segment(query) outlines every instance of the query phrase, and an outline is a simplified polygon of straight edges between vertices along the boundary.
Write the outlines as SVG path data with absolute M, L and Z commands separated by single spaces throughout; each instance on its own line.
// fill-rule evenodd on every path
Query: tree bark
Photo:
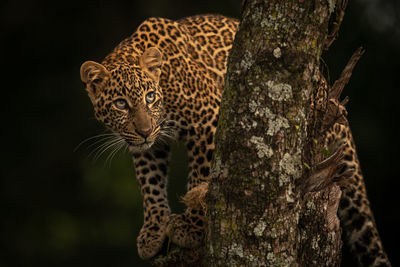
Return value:
M 304 189 L 304 184 L 308 184 L 318 164 L 323 158 L 312 153 L 318 145 L 320 131 L 313 128 L 321 126 L 311 106 L 314 90 L 320 85 L 319 64 L 323 49 L 331 44 L 333 35 L 328 33 L 329 20 L 335 9 L 335 3 L 339 6 L 342 2 L 319 0 L 314 1 L 244 0 L 242 8 L 242 19 L 230 54 L 223 98 L 221 103 L 211 181 L 209 186 L 207 206 L 208 234 L 206 243 L 207 265 L 216 266 L 339 266 L 341 257 L 341 232 L 336 214 L 341 191 L 338 186 L 330 183 L 316 190 Z M 320 166 L 336 164 L 340 158 L 340 151 Z M 325 172 L 319 171 L 316 179 L 327 179 Z

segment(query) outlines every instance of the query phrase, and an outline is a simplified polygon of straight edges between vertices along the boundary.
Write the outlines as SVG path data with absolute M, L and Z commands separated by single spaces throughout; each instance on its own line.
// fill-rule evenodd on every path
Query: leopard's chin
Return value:
M 146 151 L 151 148 L 154 143 L 153 141 L 149 142 L 150 141 L 147 141 L 143 143 L 138 145 L 129 145 L 129 151 L 132 153 L 142 152 Z

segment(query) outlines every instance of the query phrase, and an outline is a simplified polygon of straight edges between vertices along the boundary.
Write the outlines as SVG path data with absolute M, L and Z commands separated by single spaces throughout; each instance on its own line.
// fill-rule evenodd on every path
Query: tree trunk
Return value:
M 304 191 L 304 186 L 313 174 L 315 164 L 322 159 L 312 154 L 313 140 L 317 143 L 315 127 L 320 124 L 311 107 L 313 92 L 320 85 L 319 70 L 320 57 L 323 49 L 330 42 L 328 32 L 329 19 L 335 8 L 336 1 L 318 0 L 314 1 L 244 0 L 242 8 L 242 18 L 229 59 L 224 93 L 220 109 L 219 122 L 216 137 L 216 147 L 207 204 L 208 209 L 207 265 L 216 266 L 339 266 L 341 256 L 341 233 L 336 213 L 341 190 L 334 184 L 319 188 L 317 192 Z

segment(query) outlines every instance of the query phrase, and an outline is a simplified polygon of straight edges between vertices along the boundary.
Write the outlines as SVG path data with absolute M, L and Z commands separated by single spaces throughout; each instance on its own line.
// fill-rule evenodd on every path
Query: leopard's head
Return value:
M 86 89 L 94 107 L 94 111 L 96 118 L 113 131 L 117 133 L 124 138 L 131 151 L 143 151 L 151 147 L 156 140 L 159 134 L 161 125 L 164 119 L 163 96 L 159 83 L 162 63 L 162 56 L 160 51 L 156 48 L 149 48 L 140 57 L 137 64 L 125 63 L 115 63 L 107 67 L 101 64 L 92 61 L 88 61 L 82 64 L 80 73 L 82 81 L 86 84 Z

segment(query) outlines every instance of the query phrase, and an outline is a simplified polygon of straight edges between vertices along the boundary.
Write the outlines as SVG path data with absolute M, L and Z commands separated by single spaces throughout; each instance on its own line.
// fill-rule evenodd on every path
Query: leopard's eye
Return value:
M 152 92 L 150 92 L 146 95 L 145 100 L 146 98 L 146 103 L 149 104 L 153 103 L 154 102 L 156 97 L 155 98 L 155 94 L 152 90 Z
M 127 110 L 128 108 L 128 104 L 126 100 L 122 99 L 118 99 L 114 101 L 114 103 L 115 107 L 121 110 Z

